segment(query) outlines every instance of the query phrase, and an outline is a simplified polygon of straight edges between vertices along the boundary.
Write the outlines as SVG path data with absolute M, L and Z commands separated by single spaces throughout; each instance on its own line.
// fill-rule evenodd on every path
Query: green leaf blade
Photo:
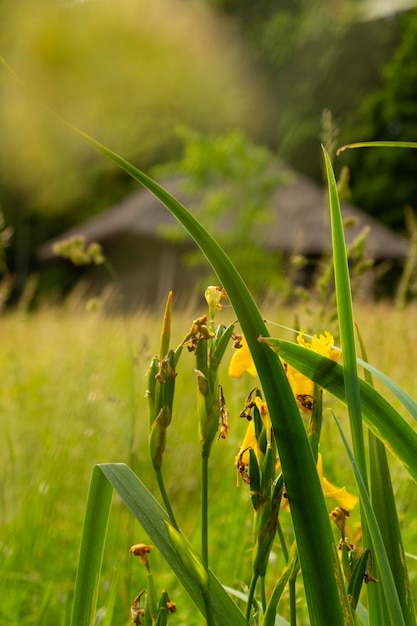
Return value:
M 405 623 L 394 580 L 382 537 L 365 484 L 361 475 L 357 464 L 339 422 L 333 412 L 334 418 L 347 453 L 354 472 L 360 495 L 361 503 L 373 545 L 373 552 L 372 556 L 377 561 L 379 574 L 383 587 L 387 608 L 390 618 L 390 623 L 399 626 L 405 626 Z
M 75 587 L 70 626 L 92 626 L 95 622 L 95 614 L 102 561 L 113 492 L 113 488 L 96 466 L 92 473 L 83 528 L 81 545 Z
M 331 222 L 335 288 L 341 346 L 344 363 L 343 373 L 353 446 L 354 453 L 360 468 L 365 484 L 368 483 L 366 471 L 366 458 L 360 401 L 359 385 L 357 369 L 354 323 L 349 271 L 342 216 L 335 177 L 329 156 L 323 147 L 328 186 Z
M 400 462 L 416 482 L 417 480 L 417 434 L 394 407 L 378 392 L 364 380 L 360 379 L 359 384 L 361 399 L 361 407 L 365 423 L 393 454 Z M 306 348 L 291 342 L 273 338 L 262 338 L 262 342 L 266 343 L 292 366 L 346 404 L 347 400 L 344 385 L 343 366 Z
M 165 524 L 169 522 L 168 515 L 145 486 L 126 464 L 103 464 L 98 466 L 120 496 L 152 541 L 183 585 L 201 613 L 205 614 L 204 601 L 201 591 L 201 581 L 195 576 L 191 576 L 191 570 L 186 568 L 178 557 L 176 551 L 167 534 Z M 209 593 L 215 619 L 218 626 L 228 626 L 232 623 L 238 626 L 247 626 L 245 618 L 237 606 L 228 595 L 212 572 L 208 569 L 209 577 Z M 196 561 L 200 561 L 197 554 Z

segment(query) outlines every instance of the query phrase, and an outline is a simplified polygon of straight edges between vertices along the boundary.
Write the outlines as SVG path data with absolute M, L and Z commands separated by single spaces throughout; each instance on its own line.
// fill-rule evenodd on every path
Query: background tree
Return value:
M 351 114 L 357 111 L 365 97 L 379 87 L 381 69 L 400 39 L 402 23 L 399 16 L 364 22 L 355 20 L 356 15 L 346 10 L 345 3 L 326 0 L 282 0 L 278 2 L 264 0 L 254 3 L 231 0 L 210 0 L 221 9 L 244 35 L 262 73 L 266 75 L 275 105 L 276 117 L 269 131 L 270 144 L 283 159 L 299 170 L 318 180 L 322 180 L 320 141 L 322 111 L 329 108 L 338 127 L 349 133 Z
M 346 130 L 343 134 L 343 141 L 355 140 L 362 141 L 383 140 L 406 141 L 417 141 L 417 10 L 412 10 L 403 14 L 401 18 L 402 39 L 383 69 L 380 88 L 367 96 L 352 121 L 348 140 Z M 404 209 L 408 206 L 415 206 L 417 194 L 417 154 L 412 150 L 390 150 L 368 149 L 346 153 L 346 161 L 351 165 L 353 200 L 394 228 L 404 228 Z

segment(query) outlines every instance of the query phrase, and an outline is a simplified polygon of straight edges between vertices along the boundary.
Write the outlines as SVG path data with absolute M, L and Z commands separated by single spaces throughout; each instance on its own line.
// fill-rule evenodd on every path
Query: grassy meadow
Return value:
M 146 388 L 146 372 L 151 357 L 158 352 L 161 318 L 144 312 L 122 318 L 86 311 L 82 306 L 68 306 L 61 308 L 47 308 L 31 315 L 20 311 L 3 315 L 0 322 L 1 351 L 0 442 L 0 626 L 61 626 L 68 624 L 87 492 L 93 464 L 104 462 L 127 462 L 157 496 L 156 482 L 149 464 Z M 227 439 L 215 443 L 210 461 L 210 565 L 223 584 L 241 590 L 250 577 L 252 515 L 247 487 L 237 488 L 234 460 L 247 426 L 238 416 L 247 395 L 256 382 L 247 374 L 239 380 L 227 379 L 227 365 L 233 351 L 229 348 L 220 375 L 231 416 L 231 430 Z M 195 364 L 185 351 L 180 360 L 172 424 L 169 429 L 163 471 L 179 525 L 198 548 L 199 456 L 195 410 Z M 142 530 L 115 496 L 111 515 L 98 600 L 100 624 L 129 625 L 131 600 L 146 586 L 145 570 L 129 552 L 132 543 L 147 542 Z M 413 398 L 417 397 L 416 359 L 417 353 L 416 308 L 411 306 L 401 313 L 386 304 L 359 305 L 354 312 L 366 345 L 370 362 L 400 384 Z M 417 488 L 392 458 L 391 462 L 395 492 L 413 588 L 417 591 Z M 203 619 L 155 550 L 150 555 L 157 591 L 166 587 L 178 610 L 169 619 L 170 624 L 189 626 L 203 624 Z M 325 477 L 355 493 L 354 481 L 331 416 L 323 425 L 321 444 Z M 173 324 L 174 342 L 180 342 L 203 309 L 175 315 Z M 293 325 L 296 311 L 271 307 L 263 313 L 270 321 L 289 326 Z M 325 402 L 334 409 L 341 421 L 346 423 L 345 408 L 325 394 Z M 283 562 L 278 548 L 273 554 L 272 572 L 279 572 Z M 310 318 L 305 320 L 299 319 L 314 332 L 325 330 Z M 290 515 L 282 511 L 284 531 L 291 536 Z M 294 338 L 286 331 L 270 326 L 272 336 Z M 234 315 L 226 308 L 217 319 L 228 323 Z M 358 512 L 352 512 L 352 534 Z M 329 501 L 329 511 L 336 505 Z

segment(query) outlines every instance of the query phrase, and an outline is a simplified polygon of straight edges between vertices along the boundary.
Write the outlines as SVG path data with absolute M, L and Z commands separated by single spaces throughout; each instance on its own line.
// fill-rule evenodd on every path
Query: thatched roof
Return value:
M 316 257 L 330 252 L 331 242 L 327 193 L 323 188 L 301 175 L 290 174 L 288 183 L 278 187 L 273 195 L 272 204 L 272 221 L 265 226 L 266 234 L 264 244 L 269 249 L 289 255 L 300 254 L 309 257 Z M 104 245 L 108 239 L 125 234 L 160 239 L 161 227 L 177 223 L 168 210 L 147 190 L 141 188 L 100 214 L 62 234 L 57 240 L 65 239 L 75 234 L 84 236 L 87 241 L 98 241 Z M 356 225 L 346 230 L 346 237 L 348 244 L 360 233 L 364 226 L 370 226 L 370 231 L 367 243 L 367 253 L 376 260 L 385 259 L 403 261 L 407 254 L 406 240 L 383 225 L 377 220 L 348 204 L 342 204 L 343 218 L 354 218 Z M 161 181 L 162 185 L 179 200 L 192 210 L 193 200 L 183 191 L 180 178 L 171 177 Z M 49 242 L 40 251 L 40 259 L 46 261 L 53 258 L 52 246 L 54 242 Z

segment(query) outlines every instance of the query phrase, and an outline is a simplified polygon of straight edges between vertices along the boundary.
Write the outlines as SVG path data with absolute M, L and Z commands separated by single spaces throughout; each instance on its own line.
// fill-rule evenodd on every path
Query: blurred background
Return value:
M 256 168 L 247 176 L 252 156 L 260 148 L 295 171 L 322 185 L 321 142 L 331 152 L 344 143 L 365 140 L 417 140 L 416 95 L 417 69 L 417 12 L 412 1 L 388 2 L 361 0 L 260 0 L 255 3 L 243 0 L 156 0 L 150 4 L 141 0 L 44 0 L 33 2 L 3 0 L 0 4 L 0 47 L 2 56 L 25 84 L 25 89 L 3 67 L 0 72 L 0 205 L 3 213 L 2 240 L 7 247 L 3 272 L 13 277 L 7 300 L 19 300 L 30 276 L 36 275 L 38 299 L 70 290 L 83 272 L 64 264 L 58 269 L 42 261 L 38 251 L 48 242 L 112 206 L 138 188 L 136 184 L 81 141 L 46 111 L 43 104 L 148 172 L 168 162 L 183 163 L 190 140 L 197 133 L 203 145 L 208 138 L 240 133 L 247 153 L 232 184 L 243 189 L 261 175 Z M 337 176 L 343 165 L 349 165 L 349 201 L 401 234 L 408 230 L 403 210 L 412 208 L 416 197 L 417 154 L 411 150 L 361 150 L 345 154 L 333 161 Z M 221 170 L 219 179 L 226 180 L 221 165 L 235 149 L 226 141 L 223 150 L 205 161 L 206 170 Z M 268 195 L 264 192 L 267 181 L 248 211 L 268 211 Z M 233 232 L 241 250 L 248 242 L 248 233 L 243 227 Z M 246 208 L 239 199 L 232 209 L 244 216 Z M 212 188 L 213 182 L 206 174 L 202 192 Z M 195 179 L 195 167 L 184 172 Z M 217 211 L 228 211 L 220 203 Z

